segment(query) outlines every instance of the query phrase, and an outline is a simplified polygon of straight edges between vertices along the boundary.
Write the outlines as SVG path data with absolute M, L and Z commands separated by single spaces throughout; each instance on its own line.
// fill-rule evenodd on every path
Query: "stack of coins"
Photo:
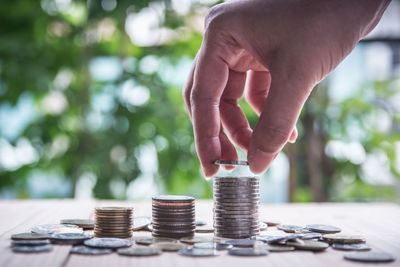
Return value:
M 256 177 L 215 177 L 213 185 L 214 190 L 213 194 L 214 198 L 214 222 L 215 236 L 220 237 L 236 239 L 253 237 L 259 234 L 259 217 L 258 213 L 259 201 L 259 179 Z
M 94 233 L 95 237 L 104 237 L 125 238 L 129 238 L 132 236 L 133 228 L 133 208 L 129 207 L 96 207 L 95 210 L 95 222 Z
M 195 219 L 195 200 L 193 197 L 183 196 L 176 196 L 167 195 L 163 196 L 152 197 L 152 225 L 153 229 L 152 234 L 155 237 L 168 237 L 173 238 L 190 237 L 194 235 L 196 226 Z

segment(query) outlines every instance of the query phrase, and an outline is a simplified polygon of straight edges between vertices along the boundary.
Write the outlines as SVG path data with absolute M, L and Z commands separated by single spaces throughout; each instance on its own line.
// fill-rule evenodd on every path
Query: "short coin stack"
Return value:
M 215 177 L 213 186 L 214 190 L 214 222 L 215 236 L 220 237 L 237 239 L 244 238 L 249 238 L 259 234 L 259 218 L 258 214 L 259 198 L 259 179 L 256 177 Z
M 95 210 L 95 224 L 94 233 L 95 237 L 104 237 L 125 238 L 129 238 L 132 236 L 133 226 L 133 207 L 96 207 Z
M 161 195 L 163 196 L 152 197 L 152 225 L 153 229 L 152 234 L 155 237 L 167 237 L 174 238 L 189 237 L 194 235 L 196 226 L 195 221 L 195 200 L 193 197 L 183 196 Z

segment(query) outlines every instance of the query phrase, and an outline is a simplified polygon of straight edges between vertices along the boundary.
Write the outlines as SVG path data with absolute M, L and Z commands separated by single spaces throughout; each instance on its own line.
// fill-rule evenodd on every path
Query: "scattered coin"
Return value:
M 79 227 L 75 225 L 63 224 L 45 224 L 41 225 L 38 225 L 33 227 L 31 231 L 32 233 L 45 234 L 59 233 L 76 232 L 82 232 L 82 229 L 79 229 Z
M 154 256 L 159 255 L 163 252 L 158 248 L 154 247 L 136 246 L 138 247 L 121 248 L 117 250 L 117 253 L 121 255 L 128 256 Z
M 302 236 L 300 238 L 304 240 L 319 239 L 322 237 L 322 234 L 318 233 L 305 233 L 307 234 L 302 234 Z
M 283 231 L 287 233 L 293 233 L 303 230 L 303 227 L 295 225 L 282 225 L 282 224 L 277 226 L 277 229 Z
M 151 224 L 151 218 L 148 216 L 136 216 L 138 217 L 134 217 L 133 222 L 133 230 L 136 231 L 144 229 L 144 228 L 150 224 Z
M 14 240 L 41 240 L 48 239 L 48 235 L 47 234 L 31 233 L 18 233 L 20 234 L 15 234 L 11 236 L 11 239 Z
M 268 244 L 267 246 L 266 244 L 266 249 L 270 252 L 286 252 L 295 250 L 295 247 L 293 246 L 282 245 L 278 245 Z
M 28 253 L 35 253 L 51 251 L 52 249 L 52 245 L 48 244 L 47 245 L 31 246 L 12 246 L 11 248 L 13 252 Z
M 203 226 L 207 224 L 205 221 L 197 220 L 195 222 L 196 226 Z
M 327 249 L 330 246 L 326 243 L 312 240 L 298 240 L 302 242 L 287 241 L 289 242 L 285 243 L 290 246 L 294 246 L 297 249 L 303 250 L 320 251 Z
M 130 240 L 118 238 L 92 238 L 94 239 L 89 239 L 84 241 L 84 245 L 91 247 L 100 248 L 110 248 L 112 249 L 126 247 L 130 247 L 132 244 Z
M 337 234 L 326 234 L 321 238 L 325 241 L 329 243 L 333 243 L 350 244 L 363 243 L 365 242 L 365 238 L 361 236 L 357 235 Z
M 51 234 L 49 237 L 50 241 L 54 244 L 64 244 L 75 245 L 83 243 L 83 241 L 84 241 L 93 237 L 93 236 L 88 234 L 82 233 L 58 233 L 54 234 Z
M 195 231 L 195 232 L 200 233 L 212 233 L 214 232 L 214 228 L 210 226 L 204 225 L 202 226 L 196 226 Z
M 243 161 L 229 160 L 216 160 L 214 163 L 214 164 L 219 165 L 234 165 L 247 166 L 249 165 L 247 161 Z
M 262 242 L 257 240 L 247 239 L 234 239 L 230 240 L 227 240 L 226 243 L 229 244 L 233 245 L 235 247 L 253 247 L 259 244 L 262 244 Z
M 387 253 L 377 252 L 368 251 L 366 252 L 351 252 L 344 255 L 344 259 L 352 261 L 367 262 L 390 262 L 395 260 L 395 259 L 391 254 Z
M 261 221 L 266 224 L 268 224 L 266 225 L 271 227 L 279 225 L 281 223 L 278 221 L 271 220 L 265 219 Z
M 318 224 L 310 224 L 312 225 L 307 225 L 306 228 L 307 229 L 313 232 L 323 233 L 330 234 L 337 233 L 341 232 L 341 229 L 337 227 L 328 225 Z
M 212 249 L 204 249 L 196 248 L 193 248 L 189 249 L 182 249 L 178 251 L 179 256 L 180 255 L 194 257 L 206 257 L 215 256 L 219 256 L 219 254 L 216 250 Z
M 145 237 L 141 238 L 136 238 L 135 240 L 136 244 L 145 245 L 149 245 L 153 244 L 157 242 L 177 242 L 177 240 L 175 239 L 169 238 L 165 238 L 159 237 L 161 238 L 149 237 Z
M 201 242 L 199 243 L 195 243 L 193 246 L 193 248 L 210 249 L 216 249 L 216 247 L 217 243 L 213 242 Z
M 84 219 L 62 219 L 60 222 L 60 224 L 64 224 L 75 225 L 84 229 L 94 229 L 94 220 Z
M 12 241 L 11 246 L 38 246 L 50 244 L 49 240 L 14 240 L 16 241 Z
M 268 255 L 268 250 L 264 249 L 246 248 L 235 248 L 228 251 L 229 256 L 230 255 L 241 256 L 264 256 Z
M 216 245 L 216 249 L 219 250 L 229 250 L 229 249 L 233 248 L 233 245 L 225 243 L 219 242 L 217 242 Z
M 365 244 L 349 244 L 336 243 L 332 244 L 332 246 L 333 248 L 338 250 L 353 251 L 365 251 L 372 250 L 370 249 L 372 248 Z
M 260 222 L 259 227 L 260 231 L 264 231 L 267 230 L 268 226 L 268 225 L 262 222 Z
M 177 251 L 183 249 L 187 247 L 187 245 L 181 243 L 173 242 L 157 242 L 152 244 L 151 247 L 154 247 L 162 250 L 163 251 Z
M 212 242 L 214 241 L 214 237 L 195 236 L 193 237 L 184 237 L 180 239 L 181 242 L 191 244 L 206 242 Z
M 76 254 L 89 255 L 101 255 L 113 253 L 111 249 L 101 248 L 94 248 L 82 245 L 77 245 L 79 246 L 73 246 L 70 251 L 70 253 Z

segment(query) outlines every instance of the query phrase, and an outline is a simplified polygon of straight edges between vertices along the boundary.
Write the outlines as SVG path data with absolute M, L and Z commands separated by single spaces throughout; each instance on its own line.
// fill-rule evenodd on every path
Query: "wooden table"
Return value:
M 206 258 L 194 258 L 181 256 L 174 253 L 164 253 L 160 256 L 150 257 L 130 257 L 120 256 L 116 253 L 100 256 L 90 256 L 69 254 L 70 246 L 64 245 L 55 245 L 52 252 L 37 254 L 21 254 L 13 253 L 10 249 L 10 238 L 12 234 L 29 231 L 32 226 L 40 224 L 57 223 L 62 219 L 73 218 L 93 218 L 93 207 L 101 205 L 130 205 L 134 207 L 136 215 L 151 215 L 151 202 L 134 203 L 130 202 L 96 201 L 53 200 L 31 200 L 27 201 L 0 201 L 0 243 L 0 267 L 19 266 L 23 267 L 48 266 L 54 267 L 101 266 L 114 266 L 118 267 L 129 266 L 152 266 L 157 267 L 172 266 L 176 267 L 205 266 L 209 267 L 214 266 L 244 267 L 257 266 L 305 266 L 309 267 L 334 266 L 362 266 L 362 263 L 349 262 L 343 259 L 343 252 L 328 248 L 326 252 L 318 253 L 303 251 L 272 253 L 265 257 L 253 257 L 249 258 L 230 256 L 225 253 L 218 257 Z M 362 235 L 367 239 L 367 243 L 376 251 L 381 251 L 393 254 L 398 259 L 393 263 L 380 264 L 386 266 L 400 266 L 400 205 L 382 203 L 348 204 L 328 204 L 294 204 L 262 205 L 260 214 L 261 218 L 276 219 L 286 224 L 305 225 L 311 223 L 331 224 L 342 228 L 343 232 Z M 196 218 L 212 223 L 212 202 L 199 200 L 196 203 Z M 264 234 L 282 233 L 271 226 Z M 150 236 L 149 232 L 135 232 L 133 236 Z

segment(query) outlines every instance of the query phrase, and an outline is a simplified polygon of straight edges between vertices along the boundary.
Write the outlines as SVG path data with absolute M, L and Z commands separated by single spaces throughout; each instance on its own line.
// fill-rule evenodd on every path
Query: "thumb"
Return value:
M 285 72 L 271 72 L 271 87 L 258 122 L 254 129 L 248 152 L 248 159 L 251 171 L 255 173 L 260 173 L 266 170 L 290 138 L 302 108 L 312 88 L 312 83 L 308 82 L 303 76 L 295 75 L 289 75 Z

